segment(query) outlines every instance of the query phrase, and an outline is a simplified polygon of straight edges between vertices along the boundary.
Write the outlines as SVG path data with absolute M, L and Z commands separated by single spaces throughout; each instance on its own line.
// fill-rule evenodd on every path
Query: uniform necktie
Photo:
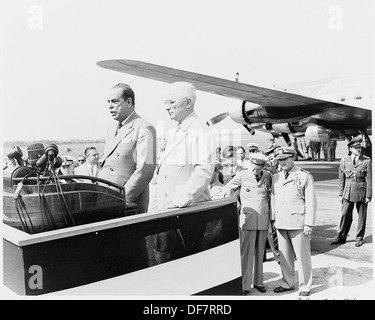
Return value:
M 355 167 L 356 163 L 356 157 L 354 157 L 353 160 L 353 164 Z
M 288 178 L 289 174 L 290 173 L 286 171 L 284 174 L 285 176 L 285 180 Z
M 94 176 L 94 170 L 92 165 L 90 168 L 90 176 Z

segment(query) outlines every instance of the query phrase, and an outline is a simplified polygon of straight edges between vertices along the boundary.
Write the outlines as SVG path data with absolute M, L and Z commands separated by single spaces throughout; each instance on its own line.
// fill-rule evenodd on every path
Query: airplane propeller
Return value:
M 229 114 L 229 112 L 225 112 L 225 113 L 220 114 L 212 118 L 205 123 L 209 126 L 210 126 L 214 125 L 220 122 L 226 118 Z
M 212 126 L 220 122 L 226 118 L 229 114 L 229 112 L 224 112 L 226 113 L 222 113 L 212 118 L 205 123 L 209 126 Z M 255 130 L 247 125 L 248 124 L 243 124 L 243 127 L 252 135 L 256 134 L 255 133 Z
M 281 133 L 283 138 L 284 138 L 284 139 L 288 146 L 291 146 L 292 145 L 289 135 L 286 133 Z

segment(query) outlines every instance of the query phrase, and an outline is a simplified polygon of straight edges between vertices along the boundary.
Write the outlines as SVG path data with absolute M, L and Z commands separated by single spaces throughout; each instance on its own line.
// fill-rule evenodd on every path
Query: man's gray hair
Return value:
M 185 97 L 190 99 L 192 103 L 192 105 L 194 105 L 196 100 L 196 93 L 194 85 L 192 83 L 180 81 L 181 82 L 176 82 L 172 83 L 172 85 L 184 92 Z

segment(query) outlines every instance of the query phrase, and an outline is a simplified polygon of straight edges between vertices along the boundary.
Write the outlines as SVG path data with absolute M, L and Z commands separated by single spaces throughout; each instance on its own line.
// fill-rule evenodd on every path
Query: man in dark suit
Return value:
M 148 211 L 149 197 L 149 183 L 153 176 L 156 165 L 156 130 L 151 124 L 139 116 L 135 111 L 135 95 L 133 90 L 128 85 L 120 83 L 114 86 L 110 91 L 108 96 L 109 110 L 114 121 L 109 125 L 102 159 L 101 168 L 98 174 L 99 177 L 124 186 L 126 201 L 137 203 L 137 213 L 143 213 Z
M 352 223 L 352 213 L 355 204 L 356 206 L 358 214 L 358 222 L 355 247 L 358 247 L 362 246 L 365 232 L 367 212 L 367 208 L 368 204 L 371 200 L 372 194 L 372 168 L 371 159 L 361 154 L 362 150 L 362 138 L 356 137 L 351 140 L 348 144 L 350 155 L 342 158 L 339 169 L 339 199 L 342 204 L 342 215 L 340 223 L 340 230 L 337 238 L 330 243 L 335 244 L 345 243 Z

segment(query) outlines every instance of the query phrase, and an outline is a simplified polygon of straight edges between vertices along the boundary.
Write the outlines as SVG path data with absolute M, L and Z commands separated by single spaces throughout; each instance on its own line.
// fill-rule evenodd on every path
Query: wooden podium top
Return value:
M 34 234 L 29 234 L 4 224 L 3 225 L 3 238 L 17 246 L 21 247 L 43 242 L 80 235 L 91 233 L 133 224 L 171 217 L 173 216 L 186 215 L 231 204 L 236 205 L 236 199 L 233 197 L 192 204 L 185 208 L 180 208 L 161 210 L 114 219 L 77 226 Z M 130 208 L 133 204 L 129 204 Z

